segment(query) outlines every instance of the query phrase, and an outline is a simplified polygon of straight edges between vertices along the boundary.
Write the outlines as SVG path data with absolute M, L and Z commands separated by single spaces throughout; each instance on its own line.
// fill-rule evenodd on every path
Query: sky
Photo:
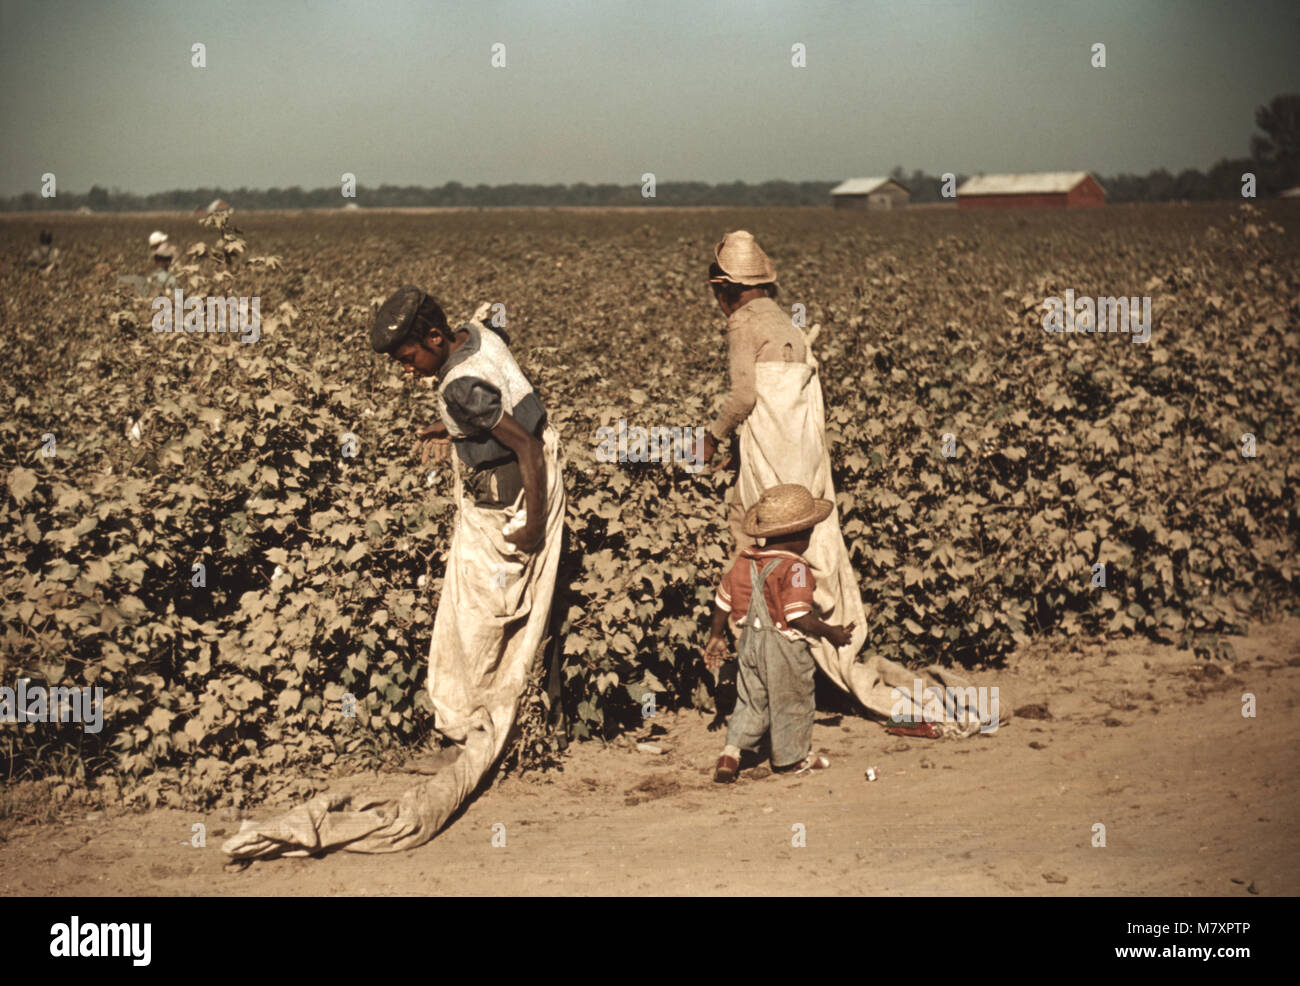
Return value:
M 143 194 L 175 188 L 329 187 L 351 172 L 361 186 L 597 182 L 636 185 L 647 171 L 658 181 L 825 180 L 884 174 L 897 165 L 934 174 L 1086 169 L 1101 174 L 1208 167 L 1221 158 L 1246 156 L 1256 107 L 1283 92 L 1300 92 L 1300 3 L 1267 0 L 911 0 L 907 2 L 676 0 L 515 0 L 459 2 L 260 0 L 256 2 L 0 0 L 0 196 L 40 190 L 42 174 L 55 173 L 58 188 L 83 193 L 93 184 Z M 193 44 L 205 44 L 206 67 L 192 66 Z M 1096 42 L 1105 43 L 1106 67 L 1091 66 Z M 494 44 L 505 45 L 505 67 L 492 66 Z M 804 45 L 806 67 L 792 66 L 794 44 Z

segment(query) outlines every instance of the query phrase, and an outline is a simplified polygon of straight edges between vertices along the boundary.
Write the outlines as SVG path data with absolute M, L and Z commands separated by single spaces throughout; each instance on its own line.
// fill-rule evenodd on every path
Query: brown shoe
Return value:
M 724 755 L 718 759 L 713 780 L 718 783 L 732 783 L 737 779 L 739 764 L 735 758 Z

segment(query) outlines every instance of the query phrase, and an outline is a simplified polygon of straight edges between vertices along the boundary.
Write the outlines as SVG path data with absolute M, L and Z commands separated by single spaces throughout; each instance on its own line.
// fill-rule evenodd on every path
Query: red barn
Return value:
M 1087 171 L 1016 174 L 982 175 L 968 179 L 957 191 L 959 208 L 1094 207 L 1104 205 L 1106 196 L 1105 190 Z

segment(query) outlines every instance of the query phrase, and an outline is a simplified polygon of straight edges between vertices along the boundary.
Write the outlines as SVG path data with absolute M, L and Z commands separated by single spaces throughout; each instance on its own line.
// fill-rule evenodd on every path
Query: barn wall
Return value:
M 891 207 L 895 209 L 902 208 L 908 205 L 910 200 L 910 193 L 894 187 L 885 187 L 872 194 L 874 195 L 887 197 L 891 203 Z
M 1021 194 L 966 196 L 958 195 L 958 205 L 962 208 L 984 208 L 1097 207 L 1105 204 L 1105 192 L 1093 178 L 1088 177 L 1067 193 Z
M 889 208 L 896 209 L 906 207 L 910 200 L 910 194 L 894 188 L 883 188 L 872 193 L 868 196 L 862 195 L 837 195 L 832 197 L 834 208 L 874 209 Z M 870 199 L 889 198 L 888 204 L 875 204 Z
M 1070 191 L 1068 205 L 1072 207 L 1093 207 L 1105 205 L 1105 192 L 1096 181 L 1090 177 Z
M 1064 193 L 1047 194 L 986 195 L 976 196 L 958 196 L 958 208 L 980 209 L 1032 208 L 1041 207 L 1067 207 L 1069 197 Z

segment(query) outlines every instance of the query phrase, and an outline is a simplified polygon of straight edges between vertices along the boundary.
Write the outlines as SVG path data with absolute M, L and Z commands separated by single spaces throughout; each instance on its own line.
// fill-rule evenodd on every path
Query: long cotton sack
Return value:
M 430 647 L 429 691 L 434 704 L 436 729 L 458 742 L 459 756 L 435 775 L 407 790 L 399 799 L 353 803 L 347 796 L 323 795 L 271 822 L 251 823 L 221 846 L 224 852 L 236 858 L 306 855 L 328 850 L 376 853 L 410 849 L 429 841 L 472 794 L 503 750 L 547 623 L 559 560 L 566 503 L 562 477 L 564 462 L 556 432 L 548 426 L 542 437 L 547 489 L 545 539 L 537 554 L 524 555 L 504 539 L 503 529 L 521 524 L 525 514 L 522 492 L 516 508 L 481 508 L 464 495 L 459 463 L 455 465 L 458 510 Z
M 914 702 L 915 695 L 930 696 L 932 687 L 947 695 L 947 687 L 966 687 L 965 679 L 937 666 L 919 674 L 876 654 L 861 663 L 856 659 L 866 639 L 866 620 L 861 595 L 841 530 L 825 434 L 824 402 L 811 336 L 805 332 L 806 362 L 759 361 L 755 367 L 756 405 L 739 427 L 740 451 L 738 494 L 745 510 L 757 502 L 764 488 L 786 483 L 801 483 L 815 496 L 836 504 L 827 519 L 814 527 L 807 555 L 816 583 L 814 600 L 821 618 L 832 625 L 856 624 L 849 645 L 838 649 L 823 638 L 812 641 L 813 655 L 818 665 L 836 686 L 849 692 L 870 711 L 884 717 L 922 719 L 924 710 Z M 971 733 L 981 726 L 974 718 L 964 723 L 935 723 L 942 733 Z

